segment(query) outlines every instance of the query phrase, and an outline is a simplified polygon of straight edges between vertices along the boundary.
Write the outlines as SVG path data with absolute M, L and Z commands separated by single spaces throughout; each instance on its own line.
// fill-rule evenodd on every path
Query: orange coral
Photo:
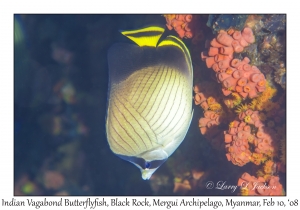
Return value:
M 231 127 L 228 132 L 225 132 L 225 143 L 227 143 L 225 147 L 226 147 L 228 153 L 226 154 L 227 160 L 232 162 L 234 164 L 240 166 L 242 166 L 249 162 L 251 158 L 251 152 L 249 149 L 250 147 L 248 141 L 249 136 L 251 136 L 250 130 L 247 128 L 243 122 L 239 123 L 237 121 L 233 121 L 235 122 L 232 122 L 230 127 Z
M 180 15 L 170 14 L 168 15 L 164 15 L 164 16 L 166 19 L 167 24 L 166 25 L 170 31 L 171 30 L 174 29 L 178 34 L 180 38 L 184 38 L 182 37 L 188 38 L 192 38 L 193 36 L 193 34 L 190 27 L 190 22 L 192 21 L 193 17 L 193 16 L 189 14 L 187 15 Z
M 224 148 L 223 137 L 223 132 L 218 126 L 224 118 L 222 118 L 223 110 L 221 104 L 217 102 L 218 98 L 216 97 L 217 93 L 213 90 L 215 90 L 214 86 L 210 85 L 213 83 L 207 83 L 205 82 L 201 84 L 196 84 L 194 87 L 195 96 L 194 97 L 195 104 L 200 106 L 204 111 L 204 116 L 199 119 L 199 126 L 201 134 L 205 136 L 209 140 L 213 147 L 217 149 Z
M 247 192 L 247 195 L 259 195 L 261 196 L 284 195 L 283 187 L 282 186 L 279 181 L 279 177 L 277 176 L 270 176 L 268 181 L 266 181 L 263 177 L 259 177 L 257 178 L 247 173 L 244 173 L 238 181 L 237 185 L 241 187 L 242 192 L 241 193 Z
M 220 115 L 213 111 L 208 110 L 204 112 L 204 117 L 200 118 L 199 121 L 199 125 L 200 131 L 203 135 L 208 134 L 208 129 L 213 128 L 211 127 L 216 126 L 220 124 Z
M 217 81 L 222 84 L 222 92 L 226 97 L 232 93 L 238 92 L 241 97 L 246 98 L 248 97 L 252 99 L 257 97 L 259 93 L 264 91 L 266 87 L 266 81 L 264 76 L 259 69 L 255 66 L 249 65 L 250 60 L 246 56 L 243 60 L 233 59 L 233 52 L 239 53 L 243 51 L 245 47 L 254 42 L 255 38 L 251 29 L 252 28 L 245 27 L 242 32 L 238 31 L 235 31 L 232 29 L 227 32 L 223 30 L 220 31 L 217 37 L 210 42 L 210 46 L 207 52 L 201 52 L 201 58 L 205 61 L 208 68 L 212 68 L 216 73 Z M 231 101 L 226 101 L 227 107 L 232 107 Z
M 243 104 L 239 109 L 239 119 L 234 121 L 229 124 L 229 130 L 224 133 L 224 141 L 226 144 L 227 152 L 226 156 L 229 161 L 236 165 L 242 166 L 251 161 L 252 162 L 257 165 L 259 165 L 264 162 L 268 159 L 273 157 L 275 149 L 273 144 L 276 137 L 276 132 L 269 127 L 265 126 L 260 119 L 260 114 L 258 111 L 254 111 L 250 109 L 246 110 L 247 106 Z M 250 147 L 248 143 L 252 144 L 254 146 Z

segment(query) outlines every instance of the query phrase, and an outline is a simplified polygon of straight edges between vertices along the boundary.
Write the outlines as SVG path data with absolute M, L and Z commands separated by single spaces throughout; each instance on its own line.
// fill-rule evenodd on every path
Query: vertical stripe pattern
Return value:
M 158 65 L 153 67 L 147 67 L 136 71 L 126 79 L 120 83 L 111 87 L 107 120 L 107 133 L 110 146 L 114 153 L 129 156 L 138 156 L 143 153 L 165 145 L 172 141 L 182 141 L 182 139 L 177 138 L 187 131 L 189 125 L 192 107 L 192 86 L 189 79 L 179 70 L 163 65 Z

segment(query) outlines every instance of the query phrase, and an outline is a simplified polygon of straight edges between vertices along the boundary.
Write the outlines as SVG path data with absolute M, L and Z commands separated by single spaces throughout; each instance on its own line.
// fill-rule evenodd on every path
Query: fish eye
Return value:
M 149 163 L 151 162 L 145 162 L 145 168 L 148 169 L 149 169 L 151 164 Z

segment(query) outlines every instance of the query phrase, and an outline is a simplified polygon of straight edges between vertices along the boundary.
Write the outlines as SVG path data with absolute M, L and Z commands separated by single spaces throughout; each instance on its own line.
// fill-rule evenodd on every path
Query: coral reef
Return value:
M 245 172 L 238 181 L 237 185 L 241 187 L 241 195 L 252 195 L 269 196 L 280 195 L 284 195 L 284 191 L 282 186 L 279 181 L 279 177 L 277 176 L 270 176 L 268 181 L 261 177 L 255 178 L 257 177 L 252 176 L 248 173 Z
M 250 130 L 250 126 L 246 126 L 246 123 L 242 122 L 234 121 L 230 124 L 229 132 L 225 133 L 225 143 L 227 143 L 225 147 L 226 147 L 228 152 L 226 155 L 227 159 L 233 163 L 234 164 L 240 166 L 242 166 L 249 162 L 251 158 L 252 153 L 249 149 L 249 146 L 248 139 L 252 139 L 250 141 L 254 138 L 252 134 L 251 136 Z
M 204 111 L 204 116 L 199 119 L 199 124 L 200 132 L 208 139 L 209 139 L 214 148 L 219 149 L 224 148 L 223 135 L 223 130 L 219 127 L 220 123 L 226 124 L 226 118 L 224 118 L 224 112 L 222 106 L 219 102 L 219 97 L 217 97 L 217 92 L 213 91 L 212 85 L 205 83 L 195 85 L 194 88 L 195 95 L 194 97 L 195 105 L 199 105 Z
M 256 176 L 263 177 L 266 181 L 270 180 L 270 177 L 275 174 L 277 173 L 278 168 L 276 163 L 271 160 L 269 160 L 265 162 L 261 170 L 258 170 L 256 174 L 258 175 Z
M 186 15 L 172 14 L 164 15 L 165 19 L 166 17 L 166 25 L 169 30 L 170 30 L 174 29 L 178 34 L 180 38 L 191 38 L 193 37 L 193 33 L 191 29 L 190 24 L 193 18 L 193 15 L 188 14 Z
M 213 33 L 217 33 L 220 30 L 226 30 L 232 27 L 236 28 L 237 30 L 241 30 L 244 26 L 244 24 L 248 16 L 249 15 L 231 15 L 227 14 L 219 15 L 214 15 L 210 14 L 206 25 L 212 29 Z
M 226 159 L 235 165 L 241 167 L 251 162 L 255 165 L 251 166 L 256 169 L 259 179 L 272 184 L 276 183 L 278 173 L 285 173 L 285 125 L 285 96 L 284 92 L 286 79 L 284 40 L 285 16 L 269 15 L 256 15 L 208 15 L 207 25 L 216 36 L 205 43 L 206 51 L 198 51 L 203 47 L 199 44 L 199 40 L 203 40 L 204 35 L 199 33 L 201 39 L 194 37 L 192 41 L 193 46 L 191 50 L 194 69 L 194 101 L 203 111 L 199 117 L 198 124 L 201 133 L 214 148 L 221 152 L 225 150 Z M 181 177 L 178 186 L 188 186 L 186 179 Z M 253 195 L 245 188 L 240 191 L 244 195 Z M 200 54 L 203 64 L 199 63 L 197 57 L 193 57 L 196 53 Z M 171 21 L 176 17 L 172 16 L 167 22 L 170 28 Z M 203 69 L 204 64 L 214 71 Z M 281 195 L 278 191 L 269 194 Z M 193 19 L 198 17 L 193 14 Z M 182 32 L 181 39 L 184 33 Z
M 286 15 L 284 14 L 273 14 L 271 15 L 266 15 L 263 20 L 264 22 L 264 28 L 269 31 L 272 32 L 276 32 L 286 30 Z
M 286 37 L 281 33 L 283 32 L 278 32 L 280 33 L 266 35 L 263 37 L 263 41 L 258 47 L 260 54 L 256 55 L 257 59 L 257 64 L 258 62 L 262 63 L 261 67 L 264 73 L 269 74 L 273 77 L 274 77 L 274 82 L 278 83 L 283 89 L 285 89 L 286 83 L 286 73 L 285 62 L 286 64 L 285 53 L 286 45 L 285 41 Z
M 261 163 L 274 156 L 274 151 L 278 144 L 277 142 L 275 130 L 265 125 L 260 119 L 260 115 L 259 111 L 255 111 L 248 109 L 244 111 L 239 113 L 239 118 L 230 123 L 229 130 L 225 132 L 225 141 L 228 154 L 226 154 L 228 161 L 231 161 L 234 165 L 242 166 L 251 161 L 252 162 L 257 165 L 260 165 Z
M 248 26 L 241 31 L 238 31 L 231 29 L 227 31 L 221 30 L 216 38 L 211 41 L 210 44 L 209 50 L 201 53 L 201 58 L 205 61 L 208 68 L 212 68 L 216 73 L 216 77 L 218 82 L 222 84 L 222 92 L 226 97 L 232 93 L 237 93 L 244 99 L 248 97 L 251 99 L 257 97 L 259 93 L 263 92 L 265 89 L 266 80 L 264 76 L 258 68 L 249 64 L 250 60 L 247 56 L 243 60 L 235 59 L 234 60 L 233 53 L 241 53 L 247 46 L 255 41 L 255 36 L 254 38 L 253 31 Z
M 251 27 L 256 35 L 257 42 L 252 46 L 248 48 L 244 54 L 251 59 L 253 65 L 258 66 L 261 71 L 265 74 L 266 78 L 269 77 L 273 82 L 279 84 L 284 90 L 286 85 L 286 15 L 271 14 L 269 15 L 249 15 L 244 26 Z

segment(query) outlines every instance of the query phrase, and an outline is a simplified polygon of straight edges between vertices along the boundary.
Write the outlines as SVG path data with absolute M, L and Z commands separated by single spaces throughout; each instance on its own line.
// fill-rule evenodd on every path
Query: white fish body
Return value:
M 189 127 L 192 116 L 192 67 L 189 53 L 183 42 L 176 37 L 170 36 L 164 40 L 156 47 L 157 43 L 164 29 L 157 27 L 149 27 L 144 29 L 126 32 L 123 34 L 135 41 L 139 45 L 125 44 L 116 44 L 110 49 L 108 57 L 110 74 L 109 95 L 106 127 L 108 142 L 112 151 L 120 157 L 133 163 L 141 170 L 143 179 L 149 179 L 158 167 L 173 153 L 183 140 Z

